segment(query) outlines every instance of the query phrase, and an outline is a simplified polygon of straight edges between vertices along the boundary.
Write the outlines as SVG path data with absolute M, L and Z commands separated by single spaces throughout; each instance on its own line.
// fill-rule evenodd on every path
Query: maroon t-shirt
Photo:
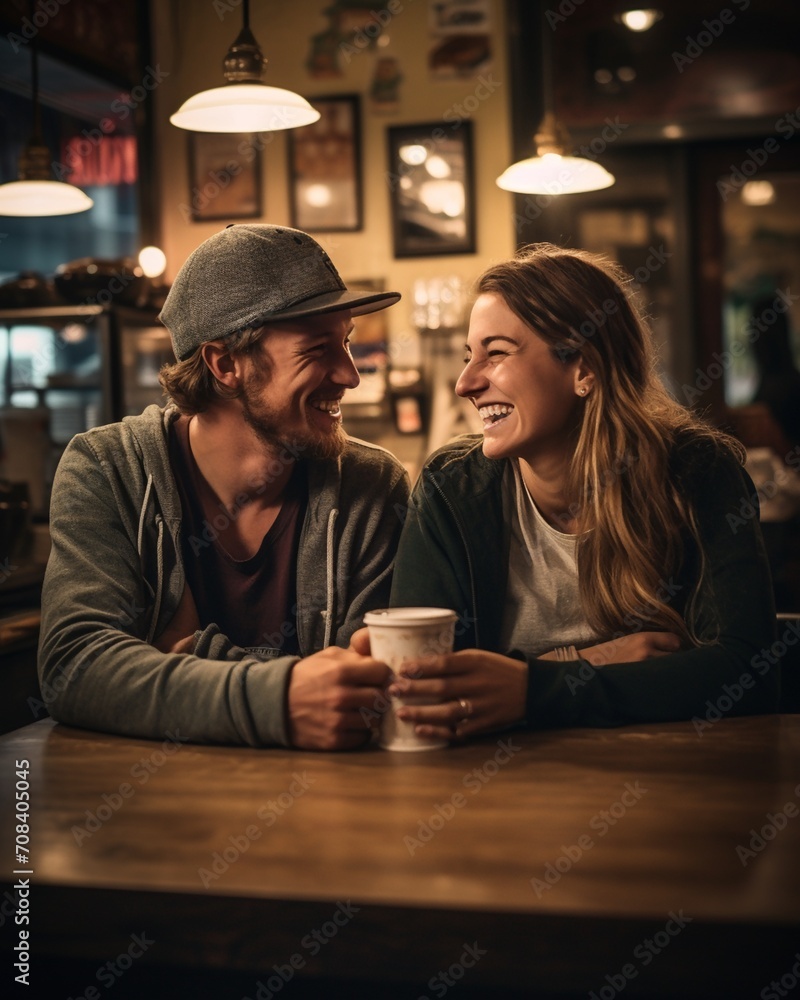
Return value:
M 170 425 L 170 460 L 178 487 L 183 513 L 181 540 L 186 577 L 196 604 L 201 627 L 214 622 L 232 642 L 266 657 L 299 653 L 296 623 L 296 572 L 299 541 L 307 505 L 307 482 L 304 468 L 298 463 L 286 488 L 280 512 L 253 556 L 245 560 L 235 559 L 226 548 L 226 538 L 231 537 L 237 511 L 227 511 L 200 472 L 192 454 L 188 435 L 189 418 L 182 416 Z

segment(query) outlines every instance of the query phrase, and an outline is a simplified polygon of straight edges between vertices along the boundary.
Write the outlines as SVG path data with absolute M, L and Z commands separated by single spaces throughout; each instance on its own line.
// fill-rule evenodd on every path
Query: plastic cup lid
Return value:
M 456 612 L 450 609 L 426 607 L 411 607 L 403 608 L 397 608 L 383 609 L 369 612 L 364 615 L 364 623 L 368 625 L 395 626 L 399 627 L 412 625 L 445 624 L 456 620 L 458 616 Z

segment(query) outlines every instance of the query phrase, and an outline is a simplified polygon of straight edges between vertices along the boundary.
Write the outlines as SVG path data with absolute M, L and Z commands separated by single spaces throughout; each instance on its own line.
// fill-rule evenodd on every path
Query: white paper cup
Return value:
M 370 612 L 364 615 L 364 622 L 369 628 L 371 656 L 388 664 L 395 676 L 402 665 L 411 660 L 452 651 L 457 613 L 451 610 L 438 608 L 413 607 L 387 609 Z M 436 703 L 427 698 L 392 698 L 390 707 L 384 715 L 381 728 L 380 746 L 386 749 L 404 752 L 422 751 L 447 746 L 448 740 L 420 737 L 415 732 L 415 723 L 398 719 L 395 710 L 402 705 L 419 705 Z

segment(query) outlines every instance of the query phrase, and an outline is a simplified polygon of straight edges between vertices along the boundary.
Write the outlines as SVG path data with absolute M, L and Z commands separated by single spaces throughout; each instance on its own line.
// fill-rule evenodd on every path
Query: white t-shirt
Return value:
M 579 648 L 599 641 L 583 614 L 579 597 L 578 578 L 575 552 L 578 536 L 560 532 L 546 522 L 533 501 L 522 478 L 518 462 L 515 458 L 509 463 L 502 485 L 504 513 L 511 527 L 507 594 L 501 633 L 501 649 L 505 651 L 516 649 L 528 656 L 535 656 L 561 646 L 574 645 Z

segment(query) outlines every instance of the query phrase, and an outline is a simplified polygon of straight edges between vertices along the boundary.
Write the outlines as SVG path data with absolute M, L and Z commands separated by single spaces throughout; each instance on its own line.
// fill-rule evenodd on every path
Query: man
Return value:
M 386 605 L 400 522 L 395 507 L 408 501 L 408 475 L 386 450 L 347 437 L 341 428 L 341 398 L 360 381 L 347 346 L 354 316 L 394 305 L 399 294 L 348 291 L 325 251 L 304 232 L 268 225 L 234 225 L 211 237 L 192 253 L 176 277 L 160 317 L 170 331 L 177 361 L 160 376 L 171 404 L 77 436 L 67 448 L 56 475 L 51 502 L 52 551 L 45 578 L 39 668 L 43 696 L 53 717 L 67 724 L 149 738 L 163 738 L 168 730 L 192 741 L 334 749 L 358 746 L 370 737 L 363 720 L 380 699 L 389 668 L 347 646 L 365 611 Z

